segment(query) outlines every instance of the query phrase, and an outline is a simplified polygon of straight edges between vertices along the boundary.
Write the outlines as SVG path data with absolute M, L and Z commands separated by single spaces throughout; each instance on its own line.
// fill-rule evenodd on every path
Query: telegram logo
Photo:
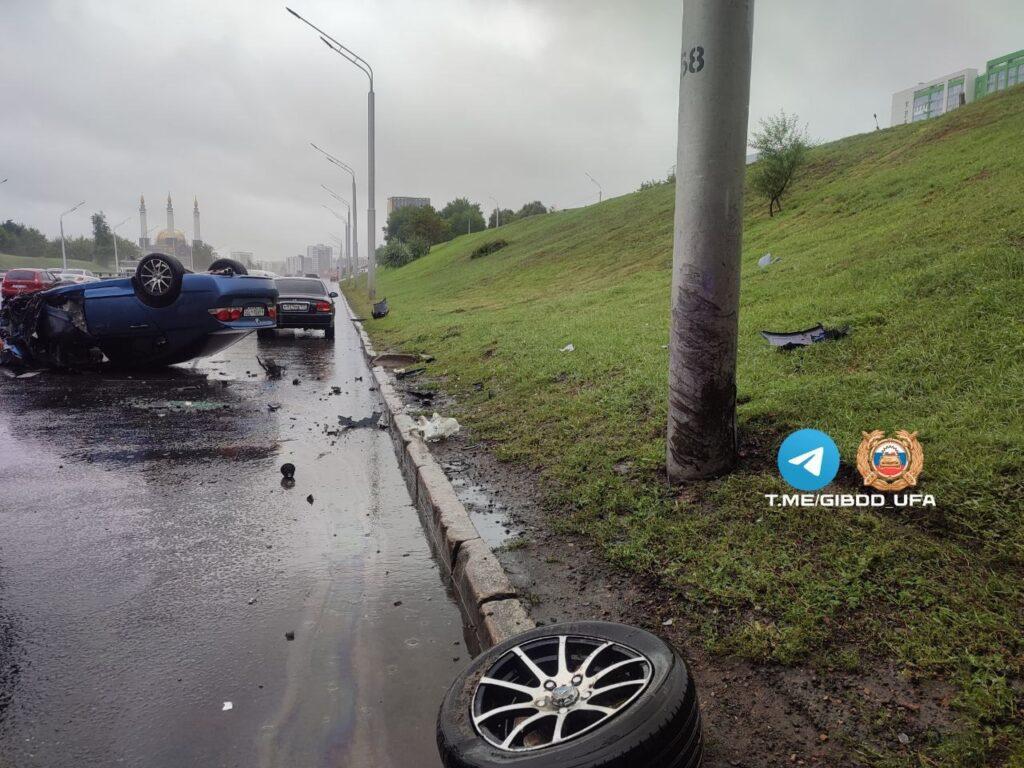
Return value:
M 803 429 L 792 433 L 783 442 L 779 449 L 777 463 L 783 478 L 793 487 L 802 491 L 815 491 L 821 489 L 834 479 L 838 471 L 840 460 L 839 451 L 833 440 L 826 433 L 813 429 Z

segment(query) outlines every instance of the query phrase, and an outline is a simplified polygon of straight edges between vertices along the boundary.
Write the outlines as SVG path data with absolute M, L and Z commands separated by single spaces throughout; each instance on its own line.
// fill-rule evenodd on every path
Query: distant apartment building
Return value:
M 249 251 L 231 251 L 229 254 L 230 258 L 235 260 L 246 266 L 250 266 L 254 264 L 254 253 Z
M 305 257 L 300 254 L 287 257 L 285 261 L 285 274 L 294 276 L 304 274 L 305 271 L 304 264 Z
M 305 272 L 312 274 L 323 275 L 328 273 L 332 270 L 333 250 L 333 246 L 321 244 L 311 245 L 307 246 L 305 261 Z
M 430 205 L 430 198 L 424 197 L 389 197 L 387 200 L 387 212 L 389 216 L 396 209 L 407 207 L 425 207 Z
M 938 116 L 974 100 L 977 69 L 964 69 L 901 91 L 893 95 L 891 125 L 897 125 L 916 122 Z
M 1024 83 L 1024 50 L 993 59 L 987 62 L 985 72 L 979 74 L 978 70 L 970 68 L 922 83 L 894 94 L 892 98 L 891 125 L 899 125 L 929 119 L 953 110 L 962 105 L 996 92 Z

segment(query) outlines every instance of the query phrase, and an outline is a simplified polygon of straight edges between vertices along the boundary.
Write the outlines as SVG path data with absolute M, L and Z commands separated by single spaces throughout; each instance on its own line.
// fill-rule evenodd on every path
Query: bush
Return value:
M 507 241 L 501 239 L 487 242 L 481 245 L 472 252 L 470 256 L 471 259 L 476 259 L 502 249 L 508 245 Z
M 407 242 L 394 238 L 386 244 L 378 247 L 376 252 L 377 264 L 385 268 L 397 269 L 429 253 L 430 245 L 424 238 L 412 237 Z

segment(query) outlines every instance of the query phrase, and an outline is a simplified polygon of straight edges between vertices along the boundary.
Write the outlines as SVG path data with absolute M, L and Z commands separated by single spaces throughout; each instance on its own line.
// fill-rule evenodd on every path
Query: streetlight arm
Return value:
M 324 150 L 314 143 L 310 141 L 310 146 L 323 155 L 331 162 L 342 168 L 354 176 L 354 171 L 350 166 Z
M 347 200 L 336 193 L 330 188 L 324 184 L 319 185 L 332 196 L 336 201 L 343 203 L 349 210 L 351 207 Z
M 291 14 L 311 28 L 318 32 L 324 42 L 330 47 L 361 69 L 368 77 L 370 81 L 372 90 L 373 76 L 372 68 L 368 62 L 353 51 L 339 42 L 330 35 L 313 24 L 291 8 L 286 6 L 286 10 Z

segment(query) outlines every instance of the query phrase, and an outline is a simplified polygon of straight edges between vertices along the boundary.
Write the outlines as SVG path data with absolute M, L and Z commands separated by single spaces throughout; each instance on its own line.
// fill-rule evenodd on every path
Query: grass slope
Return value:
M 61 259 L 56 259 L 25 257 L 0 253 L 0 270 L 4 271 L 16 268 L 34 268 L 45 269 L 62 267 Z M 85 269 L 97 272 L 105 271 L 110 268 L 104 268 L 91 261 L 69 259 L 68 268 Z
M 368 326 L 378 343 L 436 354 L 430 373 L 459 400 L 457 416 L 494 445 L 497 455 L 536 471 L 550 503 L 553 522 L 591 536 L 615 564 L 658 580 L 710 650 L 780 663 L 857 668 L 880 658 L 908 677 L 933 676 L 953 683 L 960 732 L 925 750 L 942 765 L 1024 764 L 1021 722 L 1024 608 L 1024 398 L 1024 212 L 1024 91 L 1017 89 L 927 122 L 849 138 L 815 149 L 782 214 L 770 219 L 764 203 L 747 194 L 739 358 L 739 423 L 743 457 L 734 475 L 671 492 L 664 483 L 668 317 L 674 190 L 667 184 L 590 207 L 532 218 L 500 229 L 509 247 L 473 260 L 471 250 L 499 236 L 490 231 L 459 238 L 400 270 L 380 272 L 380 294 L 390 299 L 391 316 Z M 823 429 L 837 441 L 845 461 L 835 488 L 859 489 L 854 459 L 863 429 L 918 429 L 926 457 L 921 489 L 937 497 L 938 510 L 799 510 L 769 508 L 762 494 L 787 490 L 774 467 L 775 450 L 784 435 L 800 426 Z M 802 328 L 816 322 L 853 327 L 848 339 L 787 353 L 768 349 L 757 330 Z M 756 259 L 769 250 L 782 261 L 760 271 Z M 349 289 L 350 298 L 365 311 L 361 292 Z

